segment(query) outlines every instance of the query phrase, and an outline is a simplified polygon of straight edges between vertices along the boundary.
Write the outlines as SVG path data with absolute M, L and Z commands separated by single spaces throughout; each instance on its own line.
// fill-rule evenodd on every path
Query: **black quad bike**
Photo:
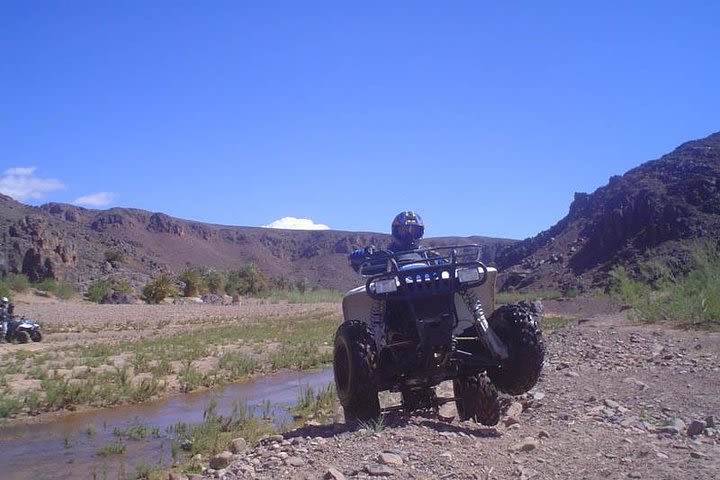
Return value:
M 385 410 L 437 410 L 442 403 L 455 401 L 461 421 L 471 419 L 486 425 L 496 425 L 500 417 L 498 390 L 511 395 L 519 395 L 531 389 L 538 382 L 544 359 L 545 349 L 538 321 L 542 311 L 533 304 L 522 302 L 494 309 L 496 269 L 485 265 L 479 260 L 481 251 L 478 244 L 413 250 L 406 252 L 378 251 L 362 264 L 359 271 L 366 279 L 365 284 L 350 291 L 343 298 L 344 321 L 337 330 L 334 343 L 334 375 L 337 392 L 347 421 L 366 421 L 380 416 L 379 392 L 388 390 L 402 393 L 402 404 Z M 453 380 L 454 398 L 438 398 L 434 387 L 445 380 Z M 487 319 L 484 310 L 492 312 Z

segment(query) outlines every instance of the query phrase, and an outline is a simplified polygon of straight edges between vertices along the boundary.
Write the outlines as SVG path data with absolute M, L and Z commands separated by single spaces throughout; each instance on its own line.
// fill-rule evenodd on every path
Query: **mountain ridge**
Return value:
M 163 213 L 131 208 L 117 207 L 105 210 L 97 210 L 53 202 L 36 207 L 24 205 L 4 195 L 0 199 L 0 241 L 5 247 L 5 260 L 0 255 L 0 268 L 6 272 L 25 273 L 33 280 L 49 277 L 66 280 L 85 286 L 96 279 L 113 275 L 125 277 L 138 286 L 158 273 L 177 273 L 189 265 L 231 270 L 253 262 L 269 277 L 283 276 L 297 280 L 307 279 L 310 283 L 333 289 L 347 289 L 358 283 L 358 275 L 349 268 L 346 257 L 352 249 L 373 244 L 382 247 L 390 244 L 390 235 L 380 233 L 331 230 L 287 230 L 214 224 L 176 218 Z M 473 236 L 469 237 L 441 237 L 427 240 L 428 245 L 448 244 L 453 241 L 480 243 L 484 261 L 493 262 L 498 251 L 516 240 Z M 126 260 L 121 264 L 106 262 L 104 256 L 107 251 L 119 251 Z

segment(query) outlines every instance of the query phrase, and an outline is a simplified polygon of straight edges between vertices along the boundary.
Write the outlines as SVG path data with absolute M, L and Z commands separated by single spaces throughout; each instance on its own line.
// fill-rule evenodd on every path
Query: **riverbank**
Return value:
M 332 337 L 341 317 L 339 304 L 288 304 L 249 300 L 237 305 L 102 305 L 42 300 L 35 302 L 18 302 L 17 313 L 42 323 L 45 338 L 39 343 L 0 345 L 0 415 L 4 424 L 30 421 L 70 411 L 144 402 L 176 393 L 194 391 L 235 382 L 285 369 L 307 369 L 331 363 Z

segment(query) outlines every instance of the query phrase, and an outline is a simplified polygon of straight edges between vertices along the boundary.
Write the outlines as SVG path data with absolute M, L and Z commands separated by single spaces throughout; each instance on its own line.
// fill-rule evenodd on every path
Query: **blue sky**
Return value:
M 611 177 L 667 152 L 682 142 L 720 131 L 720 28 L 720 7 L 714 2 L 501 2 L 223 2 L 99 1 L 43 2 L 2 2 L 0 30 L 0 190 L 32 206 L 52 201 L 102 208 L 121 206 L 164 212 L 181 218 L 231 225 L 262 226 L 288 215 L 340 230 L 387 231 L 394 214 L 412 208 L 425 218 L 428 236 L 473 234 L 523 239 L 551 226 L 566 214 L 575 191 L 592 192 Z

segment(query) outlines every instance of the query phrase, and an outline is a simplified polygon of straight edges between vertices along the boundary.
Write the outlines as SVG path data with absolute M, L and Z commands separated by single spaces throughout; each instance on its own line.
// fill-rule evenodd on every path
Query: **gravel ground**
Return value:
M 389 477 L 432 479 L 540 479 L 551 478 L 716 479 L 720 470 L 720 436 L 717 423 L 720 418 L 720 333 L 674 331 L 660 327 L 632 326 L 620 315 L 596 315 L 546 336 L 548 353 L 541 381 L 531 392 L 522 396 L 504 399 L 505 416 L 496 427 L 484 427 L 471 422 L 457 422 L 453 403 L 443 406 L 439 417 L 403 416 L 389 417 L 383 429 L 348 429 L 341 421 L 328 425 L 312 425 L 265 439 L 247 450 L 234 454 L 228 452 L 212 460 L 216 470 L 211 469 L 198 478 L 269 478 L 324 479 Z M 439 394 L 451 395 L 451 386 L 444 384 L 439 387 Z M 185 477 L 172 473 L 170 479 Z

